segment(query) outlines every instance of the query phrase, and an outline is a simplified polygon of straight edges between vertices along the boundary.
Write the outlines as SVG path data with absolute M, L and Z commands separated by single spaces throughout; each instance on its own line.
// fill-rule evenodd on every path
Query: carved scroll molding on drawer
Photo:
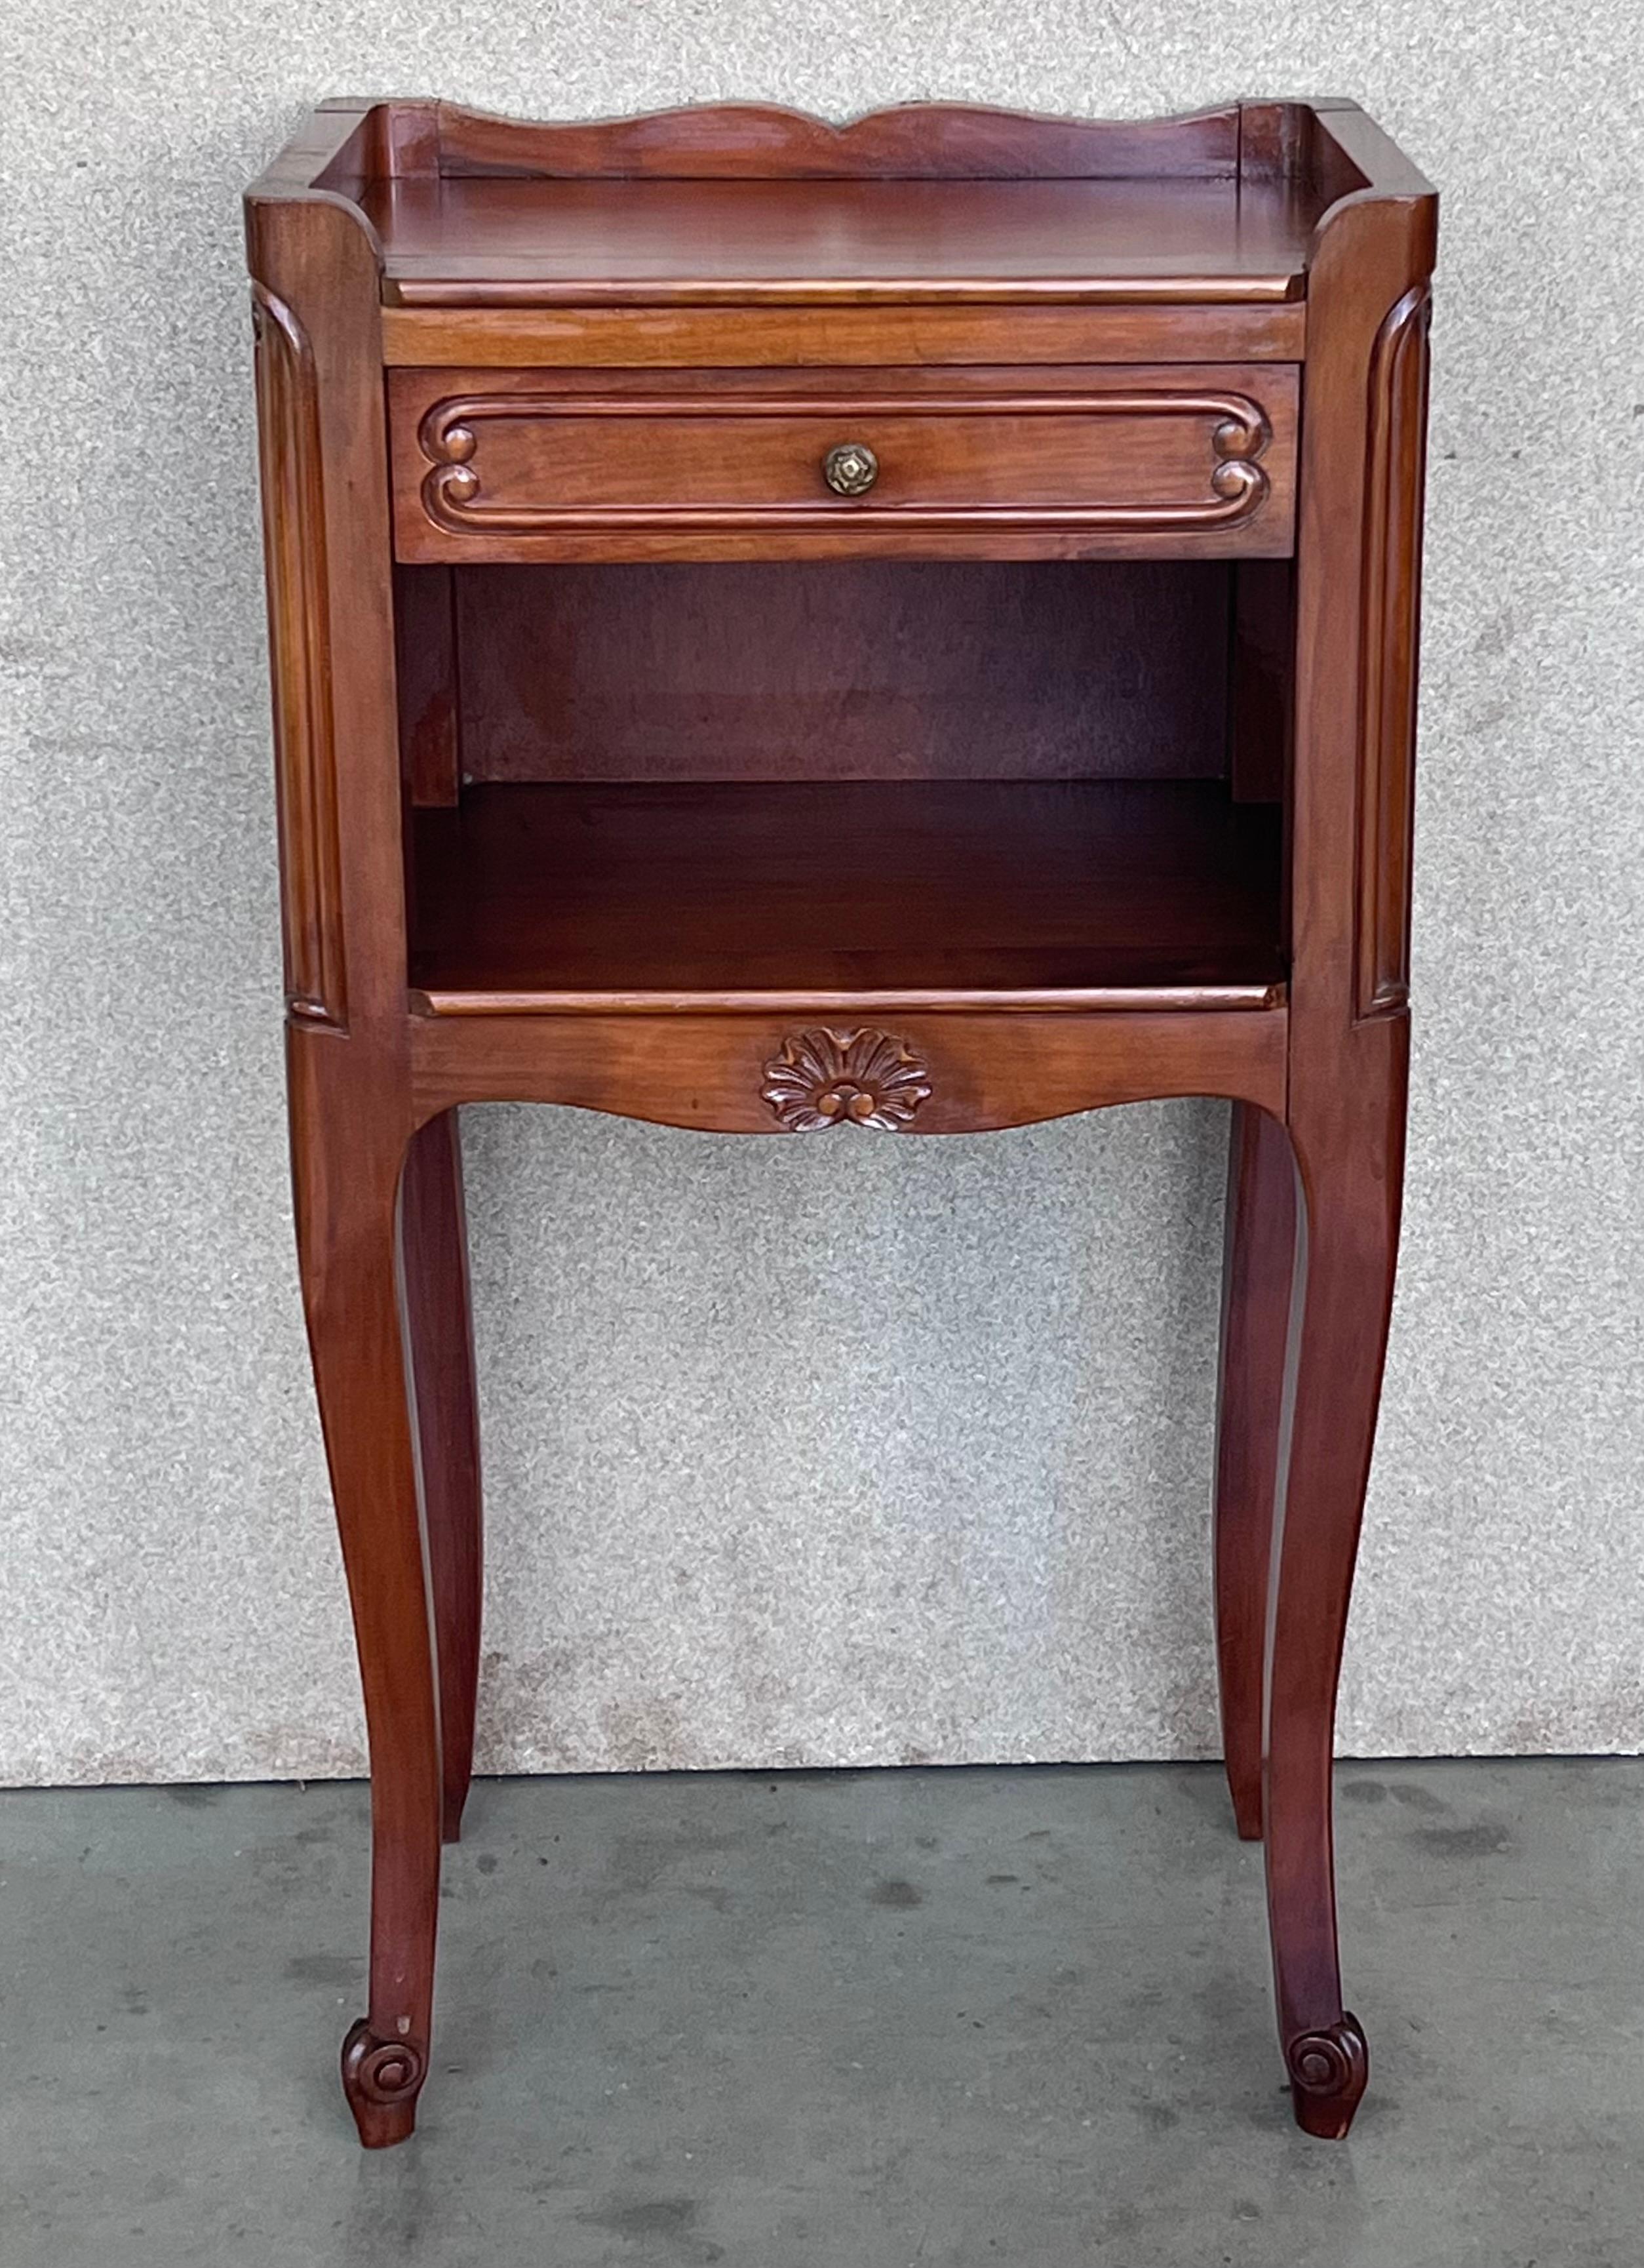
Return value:
M 441 398 L 421 410 L 415 434 L 422 525 L 481 544 L 622 534 L 747 535 L 849 530 L 945 537 L 1082 531 L 1190 538 L 1239 529 L 1261 513 L 1273 494 L 1273 423 L 1262 401 L 1236 388 L 1162 386 L 1084 392 L 804 395 L 591 394 L 476 390 Z M 873 452 L 877 476 L 862 495 L 838 493 L 824 470 L 842 439 Z M 1289 379 L 1266 372 L 1283 416 L 1284 512 L 1289 510 L 1295 434 Z
M 252 284 L 271 661 L 275 677 L 277 809 L 283 874 L 285 977 L 289 1013 L 302 1022 L 342 1027 L 347 1022 L 337 759 L 333 710 L 328 580 L 317 371 L 309 336 L 290 308 L 258 282 Z

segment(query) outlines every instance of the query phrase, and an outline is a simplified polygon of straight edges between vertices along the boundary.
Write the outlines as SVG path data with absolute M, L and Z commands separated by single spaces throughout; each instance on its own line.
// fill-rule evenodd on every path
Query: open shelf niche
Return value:
M 409 985 L 425 1012 L 486 1012 L 677 995 L 714 998 L 1100 997 L 1109 1005 L 1254 1007 L 1281 998 L 1285 974 L 1282 688 L 1263 662 L 1261 629 L 1288 590 L 1283 562 L 851 563 L 402 567 L 398 571 L 411 922 Z

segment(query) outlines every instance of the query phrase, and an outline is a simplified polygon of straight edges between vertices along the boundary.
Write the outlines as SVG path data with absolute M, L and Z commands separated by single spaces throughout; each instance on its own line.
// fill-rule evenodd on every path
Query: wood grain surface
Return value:
M 449 662 L 452 713 L 459 712 L 460 767 L 472 781 L 960 778 L 1215 777 L 1228 770 L 1229 566 L 1207 563 L 1002 563 L 796 562 L 774 575 L 762 564 L 401 568 L 402 577 L 454 580 L 456 658 Z
M 840 125 L 757 105 L 555 125 L 497 120 L 434 102 L 341 101 L 318 109 L 249 192 L 287 951 L 291 1130 L 300 1278 L 360 1660 L 373 1777 L 369 2007 L 343 2043 L 342 2083 L 367 2146 L 405 2139 L 430 2064 L 441 1832 L 456 1832 L 470 1765 L 479 1631 L 481 1503 L 456 1109 L 469 1100 L 547 1101 L 702 1129 L 850 1142 L 983 1130 L 1152 1096 L 1211 1094 L 1235 1103 L 1218 1478 L 1216 1590 L 1229 1774 L 1240 1830 L 1263 1833 L 1280 2042 L 1296 2120 L 1316 2137 L 1347 2133 L 1369 2073 L 1366 2036 L 1342 1999 L 1330 1805 L 1334 1705 L 1391 1312 L 1404 1160 L 1414 703 L 1432 189 L 1351 103 L 1244 103 L 1189 118 L 1103 124 L 931 104 Z M 878 479 L 849 498 L 826 488 L 822 460 L 843 441 L 874 451 Z
M 967 993 L 1127 986 L 1186 990 L 1199 985 L 1266 989 L 1281 983 L 1278 818 L 1269 806 L 1237 806 L 1215 783 L 921 782 L 497 786 L 470 790 L 459 811 L 425 810 L 416 817 L 417 924 L 409 963 L 413 984 L 428 995 L 591 992 L 844 994 L 904 987 Z
M 705 372 L 667 390 L 565 388 L 548 372 L 390 373 L 397 556 L 407 562 L 770 555 L 778 539 L 786 556 L 1030 556 L 1051 544 L 1071 556 L 1284 556 L 1292 541 L 1296 388 L 1295 371 L 1269 365 L 1091 371 L 1043 387 L 1031 372 L 972 374 L 933 391 L 927 381 L 744 386 L 733 374 Z M 830 488 L 824 468 L 831 449 L 848 443 L 872 452 L 877 473 L 865 493 L 844 496 Z

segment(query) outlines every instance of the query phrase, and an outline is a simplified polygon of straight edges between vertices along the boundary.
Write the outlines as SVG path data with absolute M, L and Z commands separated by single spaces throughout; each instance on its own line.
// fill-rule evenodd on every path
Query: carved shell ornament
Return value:
M 889 1130 L 905 1130 L 931 1091 L 927 1063 L 905 1042 L 871 1028 L 842 1032 L 817 1028 L 788 1035 L 776 1056 L 766 1064 L 762 1094 L 788 1131 L 819 1130 L 847 1123 Z

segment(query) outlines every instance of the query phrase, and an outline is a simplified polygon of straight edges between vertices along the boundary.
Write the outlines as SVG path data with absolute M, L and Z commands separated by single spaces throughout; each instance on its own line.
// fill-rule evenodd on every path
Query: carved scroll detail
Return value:
M 329 615 L 318 378 L 310 339 L 292 311 L 261 284 L 253 283 L 279 822 L 283 882 L 285 974 L 289 1012 L 302 1021 L 342 1028 L 347 1020 L 335 734 L 332 705 Z
M 344 2042 L 341 2060 L 344 2086 L 350 2097 L 378 2107 L 392 2107 L 414 2098 L 423 2082 L 427 2061 L 421 2048 L 407 2040 L 381 2038 L 372 2031 L 367 2019 L 361 2018 L 352 2027 Z
M 906 1042 L 869 1027 L 842 1032 L 820 1027 L 787 1036 L 777 1055 L 765 1065 L 762 1095 L 788 1131 L 820 1130 L 846 1123 L 899 1131 L 910 1124 L 921 1104 L 931 1095 L 928 1064 Z
M 1185 418 L 1210 422 L 1207 500 L 1002 504 L 851 504 L 852 525 L 965 534 L 985 529 L 1191 530 L 1233 526 L 1251 517 L 1269 494 L 1269 477 L 1259 460 L 1272 436 L 1260 404 L 1241 394 L 1157 390 L 1147 392 L 964 397 L 609 396 L 506 393 L 447 398 L 432 404 L 421 421 L 417 442 L 429 467 L 420 491 L 428 520 L 448 534 L 514 536 L 633 530 L 713 531 L 806 529 L 826 524 L 839 506 L 822 497 L 815 504 L 565 504 L 485 502 L 477 455 L 485 423 L 634 417 L 680 419 L 915 416 L 1058 416 Z
M 1329 2139 L 1345 2135 L 1369 2080 L 1369 2050 L 1362 2030 L 1354 2016 L 1346 2013 L 1335 2025 L 1295 2036 L 1286 2043 L 1286 2055 L 1297 2122 L 1308 2132 Z
M 1407 1003 L 1419 593 L 1431 295 L 1424 284 L 1405 293 L 1385 317 L 1371 350 L 1369 382 L 1369 429 L 1361 589 L 1360 713 L 1355 946 L 1355 1011 L 1360 1019 L 1396 1012 Z

